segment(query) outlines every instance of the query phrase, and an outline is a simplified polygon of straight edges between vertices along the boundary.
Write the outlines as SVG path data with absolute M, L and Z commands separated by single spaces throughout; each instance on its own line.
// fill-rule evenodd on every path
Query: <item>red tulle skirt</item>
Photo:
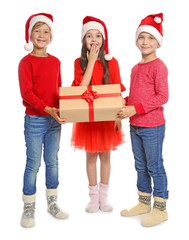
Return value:
M 114 125 L 114 121 L 109 121 L 105 122 L 92 122 L 78 123 L 74 123 L 73 126 L 71 144 L 76 149 L 83 149 L 87 152 L 100 152 L 105 151 L 116 150 L 118 145 L 121 145 L 124 141 L 124 135 L 122 131 L 116 131 Z

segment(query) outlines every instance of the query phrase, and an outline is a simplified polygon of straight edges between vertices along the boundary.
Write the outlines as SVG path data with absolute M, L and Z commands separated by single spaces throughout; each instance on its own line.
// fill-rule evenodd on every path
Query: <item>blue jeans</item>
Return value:
M 25 118 L 25 132 L 24 130 L 26 145 L 26 152 L 27 158 L 24 176 L 24 180 L 23 193 L 26 195 L 31 195 L 36 193 L 36 183 L 37 173 L 41 164 L 41 156 L 43 151 L 44 160 L 46 167 L 46 187 L 49 189 L 56 189 L 59 183 L 58 180 L 58 156 L 59 146 L 61 131 L 61 126 L 53 117 L 49 116 L 40 116 L 26 115 Z
M 162 153 L 163 143 L 165 132 L 165 124 L 160 126 L 151 128 L 147 127 L 139 127 L 131 125 L 130 128 L 131 140 L 132 144 L 132 148 L 135 160 L 135 166 L 137 173 L 137 187 L 139 191 L 147 193 L 152 193 L 152 185 L 151 180 L 153 180 L 153 195 L 161 198 L 168 199 L 167 182 L 167 178 L 163 163 Z

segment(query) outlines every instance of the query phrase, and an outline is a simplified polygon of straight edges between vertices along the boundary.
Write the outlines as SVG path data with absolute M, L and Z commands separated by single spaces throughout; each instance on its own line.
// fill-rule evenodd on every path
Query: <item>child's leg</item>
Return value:
M 113 208 L 108 201 L 108 194 L 109 182 L 111 166 L 110 161 L 110 151 L 106 151 L 108 152 L 100 152 L 99 155 L 101 163 L 101 167 L 100 171 L 101 175 L 101 181 L 99 186 L 100 186 L 99 192 L 99 196 L 100 208 L 101 211 L 109 212 L 113 210 Z
M 96 167 L 97 157 L 98 156 L 97 152 L 94 153 L 86 152 L 86 167 L 87 173 L 89 184 L 89 186 L 93 186 L 97 185 L 97 171 Z
M 164 125 L 156 127 L 144 129 L 143 134 L 142 132 L 143 143 L 145 151 L 147 162 L 147 166 L 149 175 L 152 177 L 154 184 L 154 189 L 153 194 L 154 196 L 166 199 L 168 198 L 167 183 L 167 178 L 165 170 L 163 165 L 162 150 L 163 141 L 164 139 L 165 125 Z
M 99 153 L 100 163 L 101 161 L 100 169 L 100 173 L 101 181 L 99 181 L 103 184 L 109 184 L 110 173 L 111 169 L 110 158 L 110 151 L 106 151 L 108 152 L 101 152 Z
M 41 162 L 42 146 L 43 144 L 44 134 L 46 130 L 48 124 L 47 123 L 46 118 L 37 116 L 26 115 L 25 118 L 25 132 L 26 150 L 27 160 L 24 175 L 23 197 L 24 205 L 24 210 L 22 215 L 21 224 L 24 227 L 31 227 L 35 225 L 35 201 L 36 185 L 36 181 L 37 173 L 39 169 Z
M 137 185 L 138 191 L 145 193 L 150 193 L 152 192 L 151 183 L 151 178 L 148 172 L 147 165 L 146 155 L 145 150 L 143 146 L 143 140 L 141 135 L 142 133 L 142 129 L 144 128 L 136 127 L 131 125 L 130 128 L 131 141 L 132 145 L 132 150 L 134 155 L 135 163 L 135 168 L 137 172 Z
M 151 178 L 148 172 L 147 167 L 146 156 L 143 145 L 143 140 L 141 136 L 140 135 L 142 128 L 133 126 L 131 124 L 130 128 L 130 132 L 132 145 L 132 148 L 135 160 L 135 168 L 137 172 L 137 185 L 139 198 L 138 199 L 138 204 L 133 207 L 129 209 L 125 209 L 121 211 L 121 215 L 126 217 L 138 215 L 150 212 L 151 208 L 151 191 L 152 193 L 151 184 Z
M 61 131 L 61 124 L 58 123 L 54 118 L 49 116 L 49 128 L 44 138 L 44 159 L 46 167 L 46 188 L 49 189 L 55 189 L 57 188 L 59 183 L 58 178 L 59 178 L 58 173 L 58 155 L 60 139 Z
M 154 199 L 154 204 L 152 212 L 148 215 L 142 219 L 142 225 L 148 227 L 150 227 L 159 224 L 164 221 L 168 219 L 168 214 L 166 210 L 166 204 L 168 197 L 167 182 L 167 178 L 165 170 L 163 165 L 162 150 L 163 141 L 164 139 L 165 125 L 164 125 L 157 127 L 148 129 L 147 131 L 148 135 L 145 141 L 144 140 L 144 145 L 147 157 L 147 161 L 148 169 L 149 173 L 153 179 L 154 185 L 154 193 L 153 191 Z
M 90 213 L 93 213 L 98 211 L 99 209 L 99 192 L 97 182 L 97 174 L 96 165 L 98 153 L 94 153 L 86 152 L 86 164 L 87 174 L 89 182 L 89 191 L 90 201 L 87 206 L 85 210 Z
M 44 141 L 44 159 L 46 166 L 46 194 L 48 206 L 48 211 L 54 217 L 59 219 L 63 219 L 68 217 L 67 213 L 61 210 L 57 204 L 57 196 L 58 190 L 57 188 L 59 184 L 58 177 L 59 179 L 58 172 L 58 156 L 59 146 L 61 131 L 61 126 L 54 118 L 49 116 L 49 127 L 47 133 L 45 134 Z
M 24 175 L 24 180 L 23 193 L 26 195 L 32 195 L 36 193 L 36 178 L 41 162 L 42 147 L 44 134 L 45 129 L 46 121 L 45 119 L 37 116 L 26 115 L 25 118 L 25 132 L 26 150 L 27 160 Z

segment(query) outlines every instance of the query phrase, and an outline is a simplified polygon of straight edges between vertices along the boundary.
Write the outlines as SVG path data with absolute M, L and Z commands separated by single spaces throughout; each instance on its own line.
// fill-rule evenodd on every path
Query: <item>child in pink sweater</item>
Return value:
M 133 67 L 131 74 L 130 94 L 126 99 L 126 106 L 124 110 L 117 115 L 122 119 L 130 117 L 130 129 L 132 148 L 135 160 L 135 166 L 137 173 L 137 184 L 139 199 L 139 203 L 129 210 L 125 209 L 121 212 L 121 216 L 132 216 L 152 212 L 142 219 L 142 225 L 147 227 L 156 225 L 168 219 L 168 214 L 166 210 L 166 202 L 168 198 L 167 182 L 167 178 L 163 163 L 162 152 L 165 129 L 165 120 L 162 107 L 168 100 L 168 83 L 167 81 L 168 71 L 165 65 L 156 55 L 156 49 L 162 45 L 163 38 L 162 27 L 163 15 L 161 12 L 160 14 L 150 15 L 143 19 L 136 32 L 136 44 L 142 55 L 142 61 Z M 154 205 L 151 212 L 151 197 L 152 193 L 154 197 Z M 153 190 L 152 187 L 152 179 L 153 181 Z

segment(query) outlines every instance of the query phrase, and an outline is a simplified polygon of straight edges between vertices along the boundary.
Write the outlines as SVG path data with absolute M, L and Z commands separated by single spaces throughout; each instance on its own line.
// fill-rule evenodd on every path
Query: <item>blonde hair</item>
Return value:
M 31 32 L 33 32 L 36 28 L 40 27 L 45 24 L 49 27 L 50 31 L 52 29 L 44 22 L 37 22 L 33 27 Z

